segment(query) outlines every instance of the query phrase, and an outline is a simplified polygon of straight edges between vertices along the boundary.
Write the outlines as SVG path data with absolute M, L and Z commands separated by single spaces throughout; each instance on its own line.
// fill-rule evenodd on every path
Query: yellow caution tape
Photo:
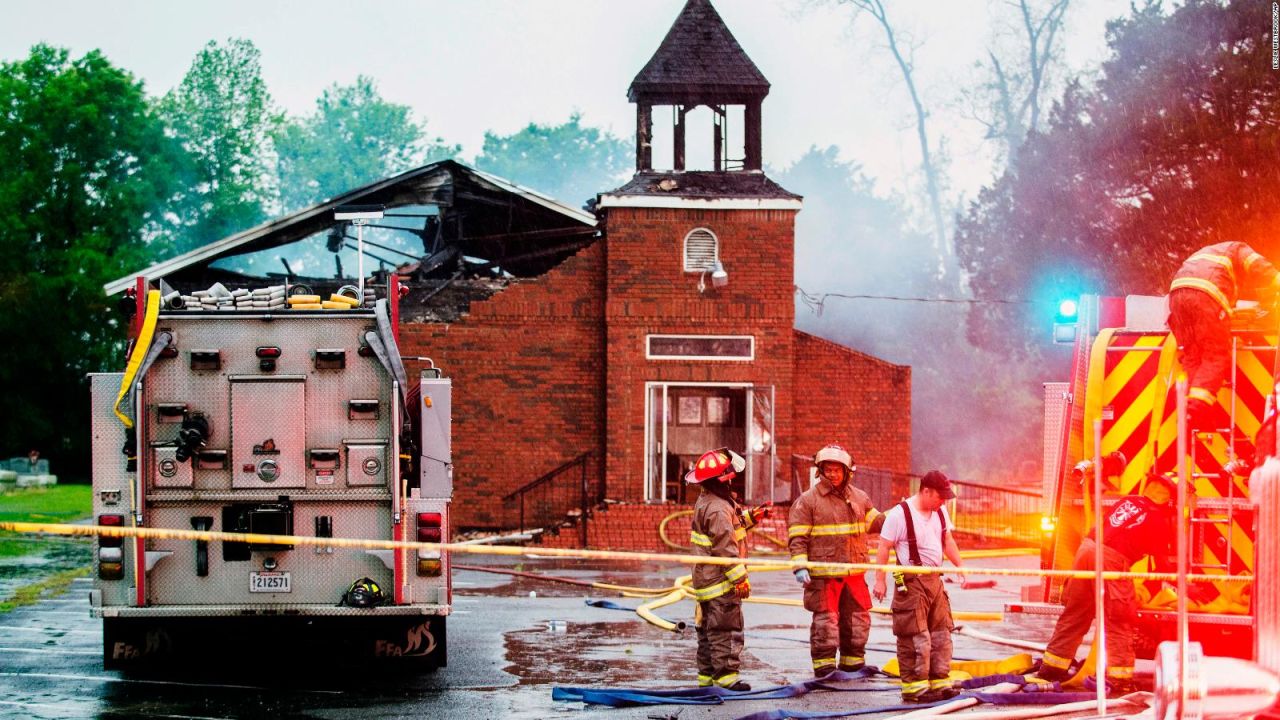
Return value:
M 132 537 L 148 539 L 170 539 L 238 542 L 254 544 L 284 544 L 346 548 L 442 551 L 461 554 L 664 562 L 683 564 L 737 565 L 743 563 L 741 558 L 624 551 L 481 545 L 385 540 L 357 539 L 191 530 L 168 528 L 105 526 L 0 521 L 0 530 L 22 533 L 40 533 L 71 536 Z M 852 571 L 889 571 L 907 574 L 945 574 L 1024 577 L 1094 578 L 1097 573 L 1090 571 L 961 567 L 931 567 L 799 561 L 761 558 L 751 561 L 754 566 L 791 569 L 819 566 Z M 1104 580 L 1131 579 L 1176 581 L 1178 575 L 1171 573 L 1104 571 L 1101 575 Z M 1187 574 L 1188 581 L 1253 582 L 1251 574 L 1234 576 Z

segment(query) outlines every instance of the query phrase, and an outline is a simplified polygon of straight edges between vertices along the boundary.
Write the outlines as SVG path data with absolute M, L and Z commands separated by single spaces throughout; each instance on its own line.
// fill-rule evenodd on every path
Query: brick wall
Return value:
M 793 267 L 794 212 L 610 208 L 607 241 L 599 241 L 540 277 L 520 280 L 489 299 L 473 303 L 467 316 L 455 324 L 405 324 L 402 329 L 402 354 L 431 357 L 453 381 L 454 526 L 508 528 L 518 525 L 518 507 L 502 496 L 584 452 L 597 452 L 587 472 L 593 492 L 606 482 L 609 498 L 632 502 L 644 499 L 646 382 L 750 384 L 775 388 L 774 430 L 779 478 L 787 475 L 791 453 L 809 454 L 833 438 L 849 445 L 861 464 L 903 471 L 909 468 L 910 370 L 794 330 Z M 748 335 L 755 337 L 755 361 L 650 361 L 645 358 L 645 336 L 649 334 Z M 720 241 L 720 256 L 731 278 L 728 287 L 698 292 L 698 275 L 682 272 L 684 235 L 698 226 L 712 230 Z M 652 514 L 600 540 L 600 546 L 620 547 L 617 532 L 632 532 L 627 540 L 655 550 L 656 526 L 670 506 L 656 506 Z M 577 506 L 577 470 L 552 493 L 529 495 L 526 518 L 540 510 Z M 792 399 L 831 398 L 832 405 Z M 577 543 L 576 532 L 561 533 Z
M 849 449 L 858 464 L 900 472 L 910 471 L 910 423 L 911 367 L 896 365 L 800 331 L 795 331 L 795 371 L 794 436 L 796 453 L 810 456 L 824 445 L 834 441 Z
M 611 497 L 633 501 L 643 499 L 645 458 L 645 382 L 740 383 L 775 387 L 775 429 L 780 459 L 790 453 L 793 315 L 794 210 L 707 210 L 609 207 L 607 216 L 608 258 L 606 370 L 607 466 Z M 645 357 L 645 337 L 651 333 L 677 334 L 754 335 L 755 362 L 650 360 Z M 728 287 L 713 289 L 708 276 L 704 291 L 698 292 L 699 274 L 683 272 L 684 238 L 695 228 L 707 228 L 718 237 L 721 260 L 729 275 Z
M 400 331 L 403 355 L 430 357 L 453 381 L 454 524 L 458 527 L 514 527 L 517 523 L 517 506 L 502 501 L 502 496 L 588 450 L 602 451 L 604 364 L 603 310 L 603 242 L 597 242 L 542 276 L 519 280 L 489 299 L 471 304 L 470 314 L 454 324 L 405 324 Z M 558 483 L 561 497 L 530 498 L 532 502 L 572 505 L 576 502 L 576 483 Z M 601 477 L 598 462 L 589 469 L 593 483 Z M 416 375 L 421 364 L 410 361 L 410 375 Z
M 588 523 L 588 542 L 591 549 L 623 550 L 641 552 L 687 553 L 692 551 L 689 538 L 692 506 L 675 504 L 616 504 L 594 513 Z M 779 514 L 763 521 L 756 532 L 749 535 L 751 554 L 782 553 L 787 535 L 785 517 Z M 543 547 L 580 548 L 580 529 L 576 522 L 570 526 L 561 528 L 557 534 L 546 533 L 537 543 Z M 665 532 L 667 539 L 680 547 L 675 549 L 663 542 L 660 530 L 663 520 L 677 513 L 682 514 L 667 521 Z M 769 534 L 776 541 L 771 541 L 760 534 Z

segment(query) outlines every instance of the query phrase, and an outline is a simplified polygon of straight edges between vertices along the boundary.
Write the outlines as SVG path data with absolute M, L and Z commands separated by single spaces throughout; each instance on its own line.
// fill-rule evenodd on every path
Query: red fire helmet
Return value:
M 700 457 L 693 469 L 686 474 L 685 481 L 690 484 L 698 484 L 711 479 L 718 479 L 724 482 L 728 482 L 745 469 L 745 459 L 738 454 L 726 448 L 720 448 L 705 453 Z

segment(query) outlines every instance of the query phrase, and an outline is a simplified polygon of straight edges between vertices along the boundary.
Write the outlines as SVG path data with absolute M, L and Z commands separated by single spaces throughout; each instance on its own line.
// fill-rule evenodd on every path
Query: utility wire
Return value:
M 947 298 L 943 297 L 917 297 L 863 294 L 851 294 L 834 292 L 813 294 L 806 291 L 797 285 L 795 289 L 803 303 L 818 316 L 822 316 L 826 300 L 831 298 L 848 299 L 863 299 L 943 304 L 980 305 L 986 304 L 1025 305 L 1036 304 L 1032 301 L 1024 300 Z

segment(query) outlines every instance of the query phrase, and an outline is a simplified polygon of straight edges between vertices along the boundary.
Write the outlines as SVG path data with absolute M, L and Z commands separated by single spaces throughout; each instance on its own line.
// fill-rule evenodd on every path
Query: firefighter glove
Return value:
M 751 589 L 749 581 L 750 580 L 744 579 L 735 585 L 735 589 L 739 598 L 743 600 L 749 598 Z
M 806 568 L 797 568 L 794 572 L 797 581 L 803 585 L 808 585 L 811 580 L 811 576 L 810 571 Z

